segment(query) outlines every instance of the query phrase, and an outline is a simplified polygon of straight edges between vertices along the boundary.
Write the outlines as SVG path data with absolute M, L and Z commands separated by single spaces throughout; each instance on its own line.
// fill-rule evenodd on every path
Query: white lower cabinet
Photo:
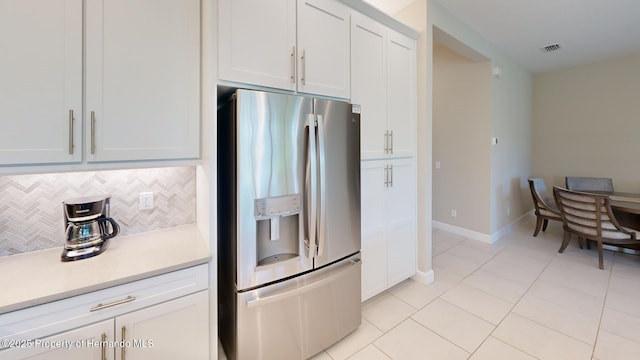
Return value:
M 411 158 L 401 159 L 373 161 L 363 161 L 361 166 L 362 248 L 362 297 L 363 301 L 389 288 L 414 275 L 416 271 L 416 203 L 415 161 Z
M 61 333 L 56 335 L 35 340 L 31 339 L 12 344 L 13 348 L 6 350 L 0 352 L 0 358 L 7 360 L 29 359 L 30 360 L 53 360 L 57 359 L 74 360 L 98 360 L 113 359 L 113 349 L 108 353 L 106 347 L 101 346 L 101 342 L 108 341 L 107 335 L 113 335 L 113 320 L 108 320 Z
M 116 359 L 124 360 L 129 359 L 169 360 L 180 359 L 209 359 L 208 344 L 209 340 L 208 331 L 209 324 L 208 317 L 208 291 L 204 291 L 121 316 L 115 319 L 116 342 L 130 345 L 116 350 Z
M 31 359 L 45 360 L 70 359 L 120 360 L 159 359 L 187 359 L 202 360 L 209 359 L 209 294 L 207 288 L 207 264 L 190 268 L 86 294 L 0 315 L 0 343 L 4 349 L 0 351 L 0 359 L 6 360 Z

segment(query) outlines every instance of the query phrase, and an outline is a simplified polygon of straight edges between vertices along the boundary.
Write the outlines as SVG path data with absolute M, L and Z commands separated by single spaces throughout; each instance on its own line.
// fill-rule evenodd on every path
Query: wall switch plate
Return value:
M 441 167 L 441 162 L 439 161 L 435 161 L 435 169 L 440 169 Z
M 451 209 L 450 212 L 451 217 L 452 217 L 456 218 L 457 216 L 457 211 L 455 209 Z
M 141 192 L 143 193 L 139 193 L 139 208 L 140 210 L 151 209 L 154 207 L 154 203 L 153 192 Z

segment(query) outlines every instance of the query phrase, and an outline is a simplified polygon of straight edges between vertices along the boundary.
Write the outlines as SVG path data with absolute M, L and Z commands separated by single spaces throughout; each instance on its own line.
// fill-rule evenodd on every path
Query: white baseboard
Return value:
M 527 217 L 533 214 L 534 214 L 535 210 L 531 210 L 531 211 L 525 213 L 521 216 L 515 220 L 498 231 L 492 234 L 491 237 L 491 241 L 492 243 L 496 241 L 508 233 L 511 232 L 516 224 L 522 221 Z
M 448 224 L 434 220 L 432 222 L 432 226 L 437 229 L 443 230 L 448 232 L 483 242 L 492 244 L 505 235 L 513 230 L 514 226 L 525 218 L 531 215 L 535 211 L 533 210 L 527 212 L 506 226 L 490 235 L 474 231 L 464 228 Z
M 433 220 L 432 222 L 432 226 L 437 229 L 443 230 L 448 232 L 462 236 L 487 243 L 492 243 L 492 239 L 490 235 L 478 232 L 464 228 L 456 226 Z
M 426 272 L 417 271 L 415 275 L 411 277 L 413 278 L 412 279 L 425 285 L 428 285 L 434 282 L 435 279 L 433 270 L 430 270 Z

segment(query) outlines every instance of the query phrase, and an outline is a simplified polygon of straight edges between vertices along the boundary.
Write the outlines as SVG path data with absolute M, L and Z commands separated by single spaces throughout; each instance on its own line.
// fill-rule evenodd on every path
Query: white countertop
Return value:
M 0 272 L 3 278 L 0 299 L 0 314 L 126 283 L 208 262 L 211 257 L 207 242 L 200 234 L 195 225 L 187 225 L 178 227 L 143 233 L 114 237 L 105 252 L 90 258 L 68 262 L 61 262 L 60 258 L 62 247 L 33 252 L 8 256 L 0 258 Z

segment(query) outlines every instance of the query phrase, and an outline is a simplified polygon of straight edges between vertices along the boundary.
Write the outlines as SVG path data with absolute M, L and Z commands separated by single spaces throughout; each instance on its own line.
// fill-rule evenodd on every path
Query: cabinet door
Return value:
M 352 14 L 351 35 L 352 39 L 351 46 L 351 102 L 361 105 L 361 159 L 380 158 L 384 156 L 385 136 L 387 129 L 387 122 L 386 55 L 387 40 L 385 27 L 374 21 L 357 13 Z
M 362 261 L 362 297 L 363 301 L 387 289 L 387 246 L 384 231 L 384 201 L 386 194 L 386 162 L 376 161 L 363 161 L 361 167 L 361 225 L 362 241 L 361 245 Z
M 167 1 L 87 0 L 86 5 L 86 137 L 88 161 L 143 160 L 193 158 L 199 157 L 199 130 L 200 0 Z
M 82 124 L 82 0 L 58 0 L 44 1 L 30 0 L 18 1 L 0 0 L 0 48 L 2 52 L 0 64 L 0 117 L 2 124 L 0 135 L 0 165 L 13 164 L 79 162 L 82 158 L 81 146 Z
M 296 0 L 273 0 L 267 1 L 245 0 L 219 0 L 219 79 L 290 90 L 295 90 L 296 58 L 295 50 L 296 42 Z
M 393 132 L 390 138 L 391 145 L 394 157 L 415 156 L 417 107 L 416 102 L 416 60 L 415 41 L 390 30 L 387 52 L 388 66 L 387 76 L 388 98 L 388 129 Z
M 12 348 L 8 350 L 0 351 L 0 358 L 7 360 L 29 359 L 30 360 L 57 360 L 61 359 L 70 360 L 96 360 L 113 359 L 113 347 L 103 347 L 103 342 L 113 342 L 113 320 L 107 320 L 102 322 L 86 326 L 59 334 L 54 336 L 36 340 L 31 340 L 31 346 L 16 348 Z
M 388 259 L 388 288 L 414 275 L 416 270 L 416 196 L 415 167 L 413 159 L 401 159 L 389 162 L 390 184 L 385 194 L 384 218 L 385 224 L 385 235 L 387 243 Z
M 345 5 L 333 0 L 298 0 L 297 6 L 298 80 L 298 91 L 306 93 L 317 94 L 348 99 L 350 95 L 350 32 L 349 19 L 350 11 Z
M 116 337 L 117 341 L 123 341 L 131 346 L 124 348 L 125 358 L 132 360 L 146 359 L 153 360 L 163 360 L 185 359 L 202 360 L 209 359 L 209 298 L 207 290 L 153 306 L 117 317 L 115 323 Z M 116 349 L 116 359 L 123 359 L 123 349 Z

